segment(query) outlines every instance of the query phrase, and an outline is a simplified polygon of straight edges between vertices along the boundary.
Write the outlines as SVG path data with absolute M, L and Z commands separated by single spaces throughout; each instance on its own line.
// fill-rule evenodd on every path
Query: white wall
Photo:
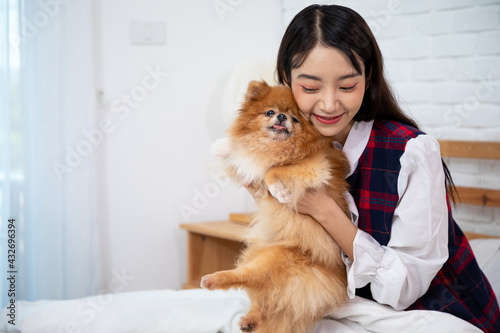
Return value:
M 98 2 L 96 15 L 100 16 L 99 42 L 101 63 L 100 79 L 105 101 L 98 119 L 113 118 L 113 130 L 99 148 L 100 205 L 99 218 L 103 233 L 103 281 L 105 285 L 113 278 L 113 271 L 126 272 L 128 280 L 125 290 L 168 288 L 179 288 L 186 278 L 186 233 L 178 228 L 179 223 L 226 219 L 229 212 L 247 210 L 248 194 L 240 189 L 218 190 L 210 174 L 210 145 L 215 138 L 224 136 L 222 129 L 217 127 L 222 91 L 232 69 L 245 59 L 274 59 L 281 33 L 281 12 L 278 0 L 238 1 L 212 1 L 104 0 Z M 163 21 L 166 25 L 166 44 L 157 46 L 133 45 L 129 43 L 129 26 L 131 21 Z M 213 197 L 205 202 L 195 193 L 206 191 Z M 163 74 L 155 81 L 149 72 L 157 70 Z M 179 208 L 187 208 L 190 213 L 182 215 Z M 216 10 L 215 4 L 225 5 Z M 128 94 L 132 102 L 125 102 Z
M 500 141 L 500 0 L 376 0 L 319 1 L 319 2 L 348 6 L 362 15 L 370 26 L 378 42 L 384 57 L 387 75 L 403 106 L 417 121 L 422 129 L 439 139 L 489 141 Z M 500 161 L 447 158 L 447 163 L 457 186 L 476 186 L 500 190 Z M 462 228 L 466 230 L 500 235 L 500 208 L 459 205 L 453 215 Z M 313 2 L 301 0 L 284 0 L 285 23 L 289 21 L 298 11 Z

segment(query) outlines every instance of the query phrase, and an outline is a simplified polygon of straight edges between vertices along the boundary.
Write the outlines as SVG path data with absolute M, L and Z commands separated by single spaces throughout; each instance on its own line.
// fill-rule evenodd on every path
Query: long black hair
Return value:
M 418 124 L 401 109 L 384 75 L 383 66 L 383 57 L 373 34 L 366 22 L 358 13 L 349 8 L 336 5 L 311 5 L 299 12 L 293 19 L 286 30 L 279 47 L 277 62 L 277 74 L 279 83 L 291 86 L 291 70 L 300 67 L 312 49 L 318 45 L 326 47 L 339 49 L 349 58 L 353 66 L 358 73 L 365 76 L 367 85 L 361 108 L 353 119 L 357 121 L 384 120 L 394 120 L 419 129 Z M 450 173 L 444 161 L 442 161 L 447 183 L 451 189 L 448 193 L 454 202 L 456 190 Z M 365 73 L 362 73 L 362 68 L 359 61 L 363 62 Z

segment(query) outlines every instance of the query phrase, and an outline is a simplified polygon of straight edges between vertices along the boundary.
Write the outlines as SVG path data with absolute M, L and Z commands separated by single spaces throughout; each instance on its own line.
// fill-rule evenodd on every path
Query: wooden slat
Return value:
M 441 151 L 442 156 L 449 157 L 473 158 L 488 159 L 500 159 L 500 142 L 491 142 L 469 141 L 457 141 L 439 140 Z
M 460 198 L 461 203 L 483 206 L 500 207 L 500 190 L 484 189 L 464 187 L 456 187 L 458 193 Z
M 481 238 L 500 238 L 499 236 L 485 234 L 470 232 L 464 231 L 464 233 L 467 239 L 469 240 Z

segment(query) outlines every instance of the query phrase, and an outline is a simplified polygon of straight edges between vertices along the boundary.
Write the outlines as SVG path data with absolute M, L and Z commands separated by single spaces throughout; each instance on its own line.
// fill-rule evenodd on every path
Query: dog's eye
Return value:
M 299 123 L 300 122 L 299 119 L 293 116 L 292 117 L 293 122 Z
M 271 110 L 270 110 L 266 112 L 266 115 L 269 117 L 273 116 L 275 113 L 275 111 Z

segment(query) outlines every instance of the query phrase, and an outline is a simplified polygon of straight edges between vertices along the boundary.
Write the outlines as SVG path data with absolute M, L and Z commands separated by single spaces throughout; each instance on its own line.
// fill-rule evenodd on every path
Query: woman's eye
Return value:
M 353 90 L 356 86 L 357 84 L 354 85 L 346 87 L 341 87 L 340 89 L 344 91 L 346 91 Z
M 266 115 L 269 117 L 273 116 L 275 113 L 275 111 L 271 110 L 270 110 L 266 112 Z
M 307 88 L 303 86 L 301 86 L 304 92 L 308 93 L 312 93 L 317 91 L 319 89 L 315 89 Z
M 298 123 L 299 123 L 299 119 L 293 116 L 292 117 L 292 121 Z

